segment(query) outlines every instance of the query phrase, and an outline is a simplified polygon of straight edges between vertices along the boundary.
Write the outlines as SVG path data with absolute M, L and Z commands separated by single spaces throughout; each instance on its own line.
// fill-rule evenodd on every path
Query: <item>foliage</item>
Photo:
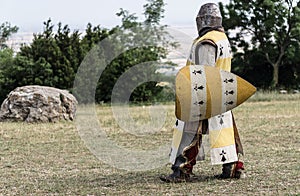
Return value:
M 6 48 L 7 48 L 6 42 L 11 35 L 15 33 L 17 33 L 18 29 L 18 27 L 16 26 L 11 26 L 11 24 L 7 22 L 0 24 L 0 50 Z
M 126 84 L 123 84 L 124 87 L 119 89 L 119 96 L 125 95 L 129 84 L 138 83 L 138 82 L 148 78 L 147 82 L 141 84 L 135 88 L 130 97 L 130 101 L 138 102 L 143 101 L 156 101 L 163 88 L 156 85 L 162 77 L 159 74 L 155 72 L 159 61 L 167 56 L 167 49 L 171 47 L 175 47 L 174 43 L 168 41 L 164 26 L 159 25 L 160 21 L 163 16 L 164 9 L 163 8 L 164 4 L 162 0 L 148 0 L 148 3 L 144 7 L 145 22 L 139 22 L 137 17 L 127 11 L 122 9 L 117 14 L 122 19 L 122 25 L 115 27 L 114 31 L 119 32 L 110 37 L 112 47 L 109 51 L 111 56 L 117 56 L 106 68 L 100 78 L 96 94 L 96 101 L 110 101 L 114 86 L 120 77 L 129 70 L 133 71 L 132 75 L 127 78 Z M 140 65 L 147 63 L 146 69 Z
M 18 31 L 18 27 L 14 26 L 11 26 L 11 24 L 7 22 L 0 24 L 0 103 L 3 98 L 9 93 L 10 89 L 9 85 L 7 83 L 10 79 L 8 76 L 9 72 L 7 69 L 11 67 L 13 65 L 14 59 L 14 54 L 12 49 L 8 48 L 7 44 L 6 43 L 10 36 Z
M 54 25 L 51 24 L 51 19 L 44 23 L 44 31 L 39 34 L 35 34 L 33 41 L 30 45 L 24 45 L 16 55 L 11 63 L 4 67 L 2 69 L 5 74 L 5 82 L 3 87 L 6 91 L 10 91 L 19 86 L 30 85 L 40 85 L 51 86 L 64 89 L 70 89 L 78 66 L 84 56 L 79 37 L 80 35 L 77 30 L 71 34 L 68 26 L 66 24 L 63 28 L 60 22 L 58 25 L 58 29 L 56 33 L 53 32 Z
M 272 72 L 272 78 L 258 79 L 257 84 L 261 86 L 268 86 L 277 87 L 281 84 L 292 84 L 296 85 L 299 73 L 300 60 L 295 58 L 299 57 L 300 37 L 300 1 L 286 0 L 265 0 L 253 1 L 239 0 L 237 1 L 232 1 L 227 5 L 225 7 L 221 4 L 222 13 L 224 17 L 223 26 L 224 24 L 225 29 L 234 30 L 235 35 L 231 38 L 236 54 L 240 59 L 237 63 L 243 63 L 241 64 L 233 64 L 236 66 L 248 66 L 241 75 L 248 75 L 250 70 L 251 71 L 257 68 L 266 72 Z M 290 79 L 286 82 L 286 76 L 287 72 Z M 249 36 L 250 42 L 245 38 Z M 283 71 L 288 68 L 289 71 Z M 256 60 L 260 58 L 260 62 Z
M 96 94 L 96 102 L 110 101 L 112 91 L 119 77 L 131 68 L 145 62 L 157 62 L 166 57 L 168 45 L 175 46 L 174 43 L 170 43 L 165 37 L 166 36 L 165 27 L 160 25 L 160 19 L 163 18 L 164 4 L 163 0 L 148 0 L 144 7 L 145 22 L 140 22 L 136 16 L 122 9 L 116 14 L 121 17 L 122 24 L 109 30 L 98 26 L 93 26 L 89 23 L 86 28 L 85 33 L 81 34 L 77 29 L 73 33 L 68 26 L 60 23 L 56 26 L 52 24 L 51 19 L 44 22 L 44 31 L 38 34 L 34 34 L 34 38 L 31 44 L 22 46 L 20 50 L 9 64 L 1 66 L 1 77 L 3 92 L 0 99 L 3 99 L 6 93 L 19 86 L 28 85 L 43 85 L 72 90 L 75 76 L 81 63 L 87 55 L 94 55 L 93 64 L 100 64 L 108 63 L 97 85 Z M 156 85 L 158 81 L 149 81 L 140 85 L 132 91 L 131 101 L 154 101 L 156 96 L 161 92 L 163 88 Z M 136 77 L 131 77 L 129 82 L 137 82 L 142 80 L 147 77 L 154 78 L 159 81 L 159 74 L 155 73 L 156 67 L 156 63 L 148 63 L 147 72 L 140 68 Z M 13 31 L 18 29 L 6 24 L 3 33 L 5 40 Z M 80 85 L 90 86 L 89 76 L 83 76 L 86 78 L 80 78 Z M 86 102 L 89 96 L 77 94 L 80 101 Z M 113 56 L 117 56 L 110 63 L 106 60 Z M 105 40 L 105 45 L 100 47 L 98 43 Z
M 8 85 L 7 87 L 7 82 L 8 84 L 10 79 L 8 76 L 10 73 L 8 69 L 6 69 L 12 66 L 10 65 L 13 65 L 14 58 L 13 55 L 13 50 L 8 48 L 5 49 L 1 50 L 0 51 L 0 90 L 0 100 L 1 102 L 1 98 L 6 96 L 9 93 L 10 89 Z

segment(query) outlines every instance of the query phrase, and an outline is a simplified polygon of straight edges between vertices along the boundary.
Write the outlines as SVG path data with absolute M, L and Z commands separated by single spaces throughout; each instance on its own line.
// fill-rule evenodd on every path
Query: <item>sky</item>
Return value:
M 141 19 L 143 19 L 143 5 L 148 2 L 145 0 L 69 0 L 0 0 L 0 24 L 7 21 L 8 22 L 19 27 L 19 32 L 39 32 L 43 30 L 43 22 L 51 18 L 54 25 L 61 21 L 63 25 L 68 24 L 71 29 L 75 29 L 84 30 L 89 21 L 93 25 L 99 25 L 103 27 L 110 28 L 120 24 L 121 19 L 115 15 L 122 8 L 136 14 Z M 210 2 L 218 3 L 218 0 L 165 0 L 165 17 L 162 21 L 162 23 L 170 26 L 187 26 L 191 27 L 195 26 L 195 18 L 202 4 Z M 226 0 L 222 1 L 225 5 L 230 0 Z

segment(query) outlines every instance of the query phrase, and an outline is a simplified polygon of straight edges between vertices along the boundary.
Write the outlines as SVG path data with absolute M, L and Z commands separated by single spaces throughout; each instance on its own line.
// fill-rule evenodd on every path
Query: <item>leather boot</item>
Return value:
M 242 175 L 242 170 L 244 170 L 244 167 L 243 162 L 239 161 L 232 163 L 223 164 L 222 170 L 222 174 L 215 176 L 216 178 L 220 179 L 224 179 L 233 178 L 240 179 Z
M 216 178 L 221 179 L 226 179 L 231 178 L 231 174 L 233 165 L 235 163 L 226 163 L 228 164 L 223 164 L 222 171 L 223 172 L 219 175 L 215 176 Z
M 190 181 L 190 175 L 183 172 L 178 168 L 177 168 L 172 171 L 174 172 L 167 176 L 161 176 L 160 179 L 165 182 L 170 183 L 179 183 L 186 182 Z

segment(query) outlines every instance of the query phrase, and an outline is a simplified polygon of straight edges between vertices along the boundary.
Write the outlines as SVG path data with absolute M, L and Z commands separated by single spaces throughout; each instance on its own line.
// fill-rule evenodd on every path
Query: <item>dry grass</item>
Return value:
M 300 100 L 298 96 L 287 100 L 268 98 L 264 100 L 273 99 L 272 101 L 264 101 L 247 102 L 234 110 L 235 115 L 245 149 L 246 178 L 239 180 L 216 180 L 212 176 L 219 173 L 221 168 L 217 166 L 211 167 L 209 160 L 197 164 L 194 171 L 198 179 L 191 183 L 175 184 L 167 184 L 160 182 L 158 175 L 170 173 L 169 165 L 148 171 L 134 172 L 119 170 L 101 162 L 89 151 L 79 136 L 74 123 L 66 122 L 47 124 L 0 123 L 0 195 L 143 195 L 266 195 L 287 195 L 300 194 L 300 166 L 299 162 L 300 156 Z M 109 107 L 96 106 L 99 120 L 111 139 L 123 146 L 145 149 L 161 144 L 169 143 L 171 139 L 171 129 L 173 122 L 173 105 L 167 105 L 168 113 L 166 123 L 160 132 L 152 136 L 139 137 L 131 135 L 121 130 L 114 121 Z M 136 121 L 144 121 L 148 115 L 142 107 L 132 107 L 131 112 Z

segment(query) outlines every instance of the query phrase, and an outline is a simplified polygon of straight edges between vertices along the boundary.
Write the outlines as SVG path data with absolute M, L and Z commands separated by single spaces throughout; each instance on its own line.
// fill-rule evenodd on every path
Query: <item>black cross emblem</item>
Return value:
M 235 103 L 232 101 L 227 102 L 225 103 L 226 107 L 228 105 L 233 105 Z
M 202 85 L 198 87 L 197 83 L 194 88 L 195 91 L 202 90 L 204 89 L 204 85 L 203 87 Z
M 195 70 L 192 72 L 192 73 L 196 75 L 198 74 L 202 74 L 202 70 L 197 70 L 199 71 Z
M 225 157 L 226 152 L 223 150 L 222 151 L 220 154 L 221 157 L 222 155 L 222 157 L 221 161 L 224 162 L 227 160 Z
M 234 81 L 234 79 L 232 78 L 230 79 L 225 79 L 224 82 L 227 83 L 233 83 Z
M 195 102 L 194 105 L 203 105 L 204 103 L 204 101 L 199 101 L 201 102 Z
M 198 86 L 197 83 L 194 88 L 195 91 L 202 90 L 204 89 L 204 86 L 200 85 L 202 86 Z
M 229 96 L 227 95 L 233 95 L 234 93 L 233 89 L 232 91 L 227 91 L 226 90 L 225 95 Z
M 221 44 L 220 46 L 220 56 L 223 56 L 223 50 L 224 48 Z
M 219 115 L 218 118 L 220 118 L 220 124 L 223 125 L 224 123 L 223 119 L 224 115 Z

